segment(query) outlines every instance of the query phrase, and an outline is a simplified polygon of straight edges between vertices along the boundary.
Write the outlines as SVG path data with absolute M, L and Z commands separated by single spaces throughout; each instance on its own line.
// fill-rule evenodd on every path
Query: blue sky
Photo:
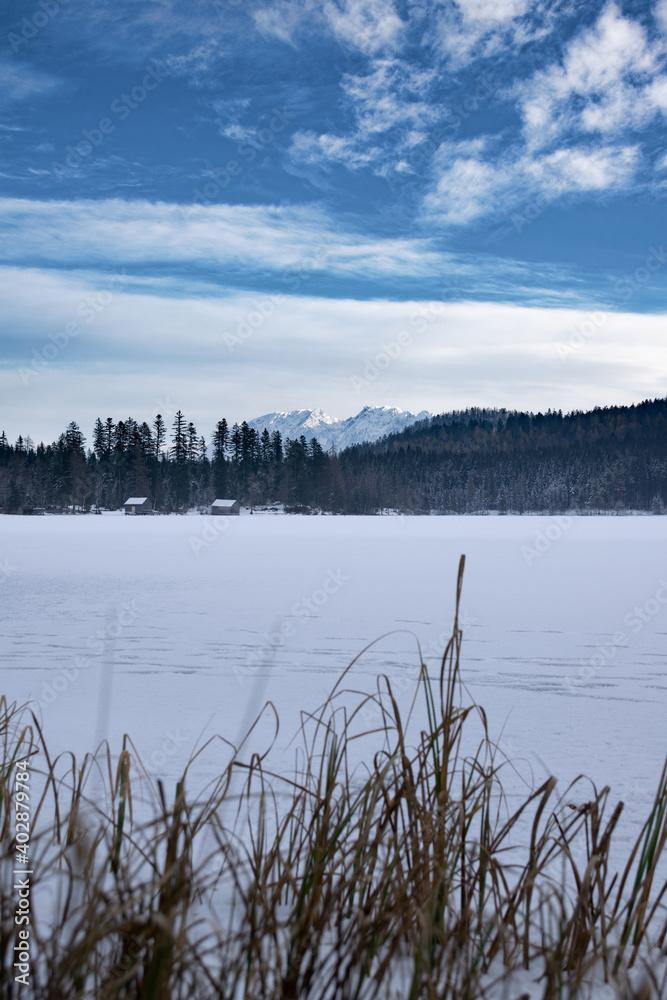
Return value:
M 466 405 L 573 408 L 667 394 L 663 317 L 667 272 L 664 199 L 667 188 L 667 1 L 626 3 L 512 0 L 350 0 L 251 2 L 236 0 L 38 0 L 4 3 L 0 28 L 0 420 L 11 434 L 53 435 L 73 416 L 87 429 L 95 415 L 149 415 L 181 406 L 206 432 L 218 416 L 240 419 L 276 409 L 319 406 L 344 417 L 368 404 L 439 410 Z

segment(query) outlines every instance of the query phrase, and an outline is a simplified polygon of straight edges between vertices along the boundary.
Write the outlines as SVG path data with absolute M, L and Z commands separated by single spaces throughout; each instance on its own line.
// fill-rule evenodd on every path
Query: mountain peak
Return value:
M 399 432 L 412 423 L 433 416 L 430 412 L 424 410 L 417 414 L 395 407 L 366 405 L 355 415 L 342 420 L 331 416 L 321 409 L 300 409 L 288 411 L 278 411 L 261 416 L 248 421 L 249 426 L 260 432 L 266 428 L 272 433 L 277 430 L 284 437 L 295 439 L 304 434 L 309 438 L 315 437 L 326 450 L 333 445 L 339 450 L 354 444 L 374 441 L 385 435 Z

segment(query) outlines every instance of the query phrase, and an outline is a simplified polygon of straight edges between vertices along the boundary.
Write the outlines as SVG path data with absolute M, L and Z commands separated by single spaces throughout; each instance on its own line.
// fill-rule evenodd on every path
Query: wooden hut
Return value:
M 213 515 L 217 515 L 236 516 L 240 515 L 240 501 L 231 499 L 216 499 L 211 506 L 210 513 Z
M 135 515 L 144 514 L 153 514 L 150 499 L 146 497 L 129 497 L 124 504 L 124 510 L 125 514 Z

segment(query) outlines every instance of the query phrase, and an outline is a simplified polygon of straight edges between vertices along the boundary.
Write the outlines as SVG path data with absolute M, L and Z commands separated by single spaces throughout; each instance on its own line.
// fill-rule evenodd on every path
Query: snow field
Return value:
M 381 637 L 354 665 L 343 686 L 370 693 L 380 673 L 387 674 L 405 714 L 414 695 L 419 665 L 418 643 L 433 675 L 451 630 L 459 554 L 467 558 L 462 600 L 462 675 L 469 695 L 486 708 L 491 734 L 518 769 L 508 786 L 512 796 L 522 794 L 523 780 L 537 784 L 554 772 L 562 790 L 581 772 L 627 801 L 622 840 L 627 841 L 649 810 L 666 751 L 667 519 L 656 517 L 242 517 L 229 519 L 188 516 L 133 518 L 110 516 L 0 518 L 3 689 L 11 701 L 36 700 L 52 752 L 70 749 L 81 755 L 107 736 L 116 750 L 129 732 L 151 775 L 175 781 L 194 747 L 216 732 L 237 743 L 269 698 L 281 718 L 273 765 L 287 773 L 293 771 L 301 711 L 312 711 L 324 701 L 343 670 L 370 642 Z M 196 777 L 202 784 L 219 774 L 223 762 L 218 744 L 201 757 Z M 268 745 L 275 731 L 268 712 L 253 734 L 253 747 Z M 370 728 L 380 720 L 369 705 L 359 721 Z M 417 732 L 425 720 L 420 697 L 413 720 Z M 359 742 L 360 760 L 373 750 L 368 738 Z

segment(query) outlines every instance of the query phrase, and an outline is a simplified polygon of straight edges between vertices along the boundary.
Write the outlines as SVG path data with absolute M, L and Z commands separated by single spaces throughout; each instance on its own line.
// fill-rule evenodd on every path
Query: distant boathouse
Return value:
M 240 501 L 231 499 L 217 499 L 212 503 L 210 513 L 213 515 L 228 515 L 236 516 L 240 515 Z
M 129 497 L 124 504 L 124 513 L 132 515 L 149 514 L 153 513 L 150 501 L 150 499 L 146 497 Z

